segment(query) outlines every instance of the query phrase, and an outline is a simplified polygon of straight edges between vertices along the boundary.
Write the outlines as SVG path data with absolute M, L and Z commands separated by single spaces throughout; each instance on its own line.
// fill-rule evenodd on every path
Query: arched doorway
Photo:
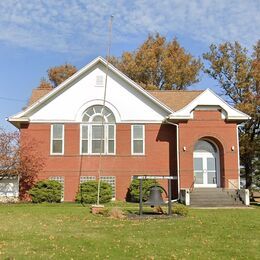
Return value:
M 215 188 L 220 186 L 219 161 L 219 152 L 217 146 L 210 141 L 204 139 L 200 139 L 195 145 L 193 154 L 194 176 L 194 187 L 210 187 Z

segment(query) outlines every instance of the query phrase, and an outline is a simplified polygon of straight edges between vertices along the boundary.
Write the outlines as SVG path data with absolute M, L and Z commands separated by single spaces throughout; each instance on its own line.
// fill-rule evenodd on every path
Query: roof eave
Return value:
M 24 123 L 28 123 L 30 122 L 29 118 L 25 117 L 20 118 L 8 117 L 10 118 L 6 118 L 6 121 L 10 122 L 11 124 L 18 128 L 20 128 L 21 124 Z

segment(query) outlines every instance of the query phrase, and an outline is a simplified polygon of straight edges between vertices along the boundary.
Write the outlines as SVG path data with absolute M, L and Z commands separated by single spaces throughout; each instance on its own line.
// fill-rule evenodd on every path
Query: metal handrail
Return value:
M 194 188 L 194 185 L 196 181 L 196 177 L 195 175 L 192 183 L 190 187 L 190 192 L 193 192 Z
M 228 180 L 228 184 L 229 182 L 237 191 L 239 188 L 239 187 L 230 181 L 227 177 L 223 176 L 222 177 L 223 179 Z

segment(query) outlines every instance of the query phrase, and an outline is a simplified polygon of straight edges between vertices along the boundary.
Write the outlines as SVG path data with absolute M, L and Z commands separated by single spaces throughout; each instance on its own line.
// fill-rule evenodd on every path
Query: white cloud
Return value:
M 98 53 L 105 45 L 107 41 L 108 19 L 111 14 L 115 15 L 113 28 L 114 34 L 113 42 L 118 44 L 133 41 L 138 37 L 144 38 L 148 33 L 157 31 L 164 34 L 178 35 L 207 44 L 228 40 L 232 41 L 237 40 L 249 47 L 259 39 L 260 18 L 259 14 L 260 8 L 260 0 L 228 0 L 164 0 L 112 1 L 103 1 L 65 0 L 61 1 L 45 0 L 6 0 L 0 2 L 0 41 L 22 47 L 59 52 L 71 52 L 77 54 Z

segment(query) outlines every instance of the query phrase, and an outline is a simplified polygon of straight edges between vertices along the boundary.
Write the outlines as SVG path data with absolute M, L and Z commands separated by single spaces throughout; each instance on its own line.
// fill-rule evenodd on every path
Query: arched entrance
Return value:
M 219 159 L 219 153 L 218 149 L 216 145 L 210 141 L 204 139 L 200 139 L 195 145 L 193 154 L 194 176 L 194 187 L 211 187 L 213 188 L 220 187 L 220 176 L 219 172 L 220 168 Z

